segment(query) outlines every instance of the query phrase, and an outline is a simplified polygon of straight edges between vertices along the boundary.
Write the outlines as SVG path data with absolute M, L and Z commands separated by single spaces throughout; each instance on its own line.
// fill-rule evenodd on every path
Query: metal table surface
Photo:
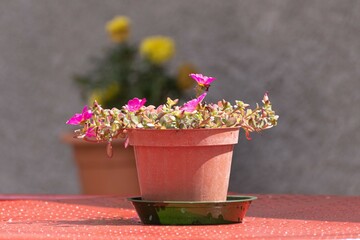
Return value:
M 125 197 L 115 196 L 57 195 L 0 195 L 0 239 L 288 239 L 360 239 L 360 196 L 284 195 L 254 195 L 259 198 L 252 203 L 243 223 L 235 224 L 191 226 L 158 226 L 142 225 L 134 209 Z

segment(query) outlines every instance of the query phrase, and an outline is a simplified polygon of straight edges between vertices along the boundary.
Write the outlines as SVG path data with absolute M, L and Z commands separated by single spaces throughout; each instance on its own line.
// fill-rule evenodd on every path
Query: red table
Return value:
M 239 224 L 196 226 L 150 226 L 141 224 L 137 215 L 130 203 L 123 197 L 115 196 L 62 196 L 58 195 L 52 196 L 30 196 L 0 195 L 0 239 L 277 239 L 281 238 L 298 239 L 360 239 L 360 196 L 315 196 L 293 195 L 257 195 L 259 199 L 253 202 L 243 223 Z

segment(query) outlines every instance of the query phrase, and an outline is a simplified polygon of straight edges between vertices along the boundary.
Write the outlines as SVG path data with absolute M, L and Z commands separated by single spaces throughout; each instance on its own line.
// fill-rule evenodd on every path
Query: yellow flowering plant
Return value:
M 183 64 L 178 67 L 177 73 L 171 74 L 167 67 L 167 63 L 174 57 L 176 49 L 174 40 L 169 37 L 157 35 L 148 37 L 142 40 L 139 45 L 129 42 L 131 27 L 130 19 L 124 16 L 117 16 L 106 24 L 105 28 L 114 45 L 105 49 L 104 56 L 93 58 L 93 67 L 87 74 L 78 74 L 74 76 L 74 80 L 80 88 L 84 99 L 87 99 L 88 103 L 92 103 L 96 100 L 101 105 L 105 107 L 122 106 L 133 96 L 137 96 L 147 99 L 148 103 L 155 105 L 159 105 L 168 97 L 180 97 L 185 93 L 187 89 L 193 86 L 189 73 L 196 71 L 192 65 L 188 63 Z

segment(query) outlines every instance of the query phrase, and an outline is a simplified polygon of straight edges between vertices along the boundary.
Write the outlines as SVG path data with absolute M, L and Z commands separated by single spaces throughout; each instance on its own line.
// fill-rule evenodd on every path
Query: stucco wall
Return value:
M 102 48 L 110 44 L 104 30 L 104 24 L 115 15 L 122 14 L 132 18 L 132 36 L 135 42 L 146 36 L 157 34 L 169 35 L 177 41 L 177 54 L 173 64 L 190 59 L 204 74 L 218 77 L 208 101 L 224 98 L 231 100 L 239 98 L 251 104 L 260 101 L 264 92 L 269 91 L 271 100 L 280 117 L 279 126 L 261 134 L 253 134 L 253 141 L 248 141 L 242 136 L 235 152 L 230 189 L 237 192 L 351 194 L 360 194 L 360 117 L 359 98 L 360 80 L 360 1 L 352 0 L 301 0 L 238 0 L 216 1 L 197 0 L 193 1 L 160 0 L 148 1 L 83 0 L 75 1 L 19 0 L 1 0 L 0 8 L 0 193 L 79 193 L 79 186 L 70 149 L 59 141 L 59 135 L 70 128 L 63 123 L 74 113 L 81 110 L 83 104 L 71 79 L 72 73 L 85 71 L 89 66 L 88 57 L 100 53 Z

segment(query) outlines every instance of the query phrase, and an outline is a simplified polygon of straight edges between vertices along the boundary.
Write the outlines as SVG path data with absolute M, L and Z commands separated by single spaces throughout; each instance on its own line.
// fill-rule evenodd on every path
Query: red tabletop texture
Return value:
M 31 196 L 0 195 L 0 239 L 287 239 L 360 239 L 360 196 L 315 196 L 293 195 L 257 195 L 258 199 L 252 203 L 243 223 L 222 225 L 184 226 L 156 226 L 142 225 L 133 207 L 124 197 L 114 196 Z

